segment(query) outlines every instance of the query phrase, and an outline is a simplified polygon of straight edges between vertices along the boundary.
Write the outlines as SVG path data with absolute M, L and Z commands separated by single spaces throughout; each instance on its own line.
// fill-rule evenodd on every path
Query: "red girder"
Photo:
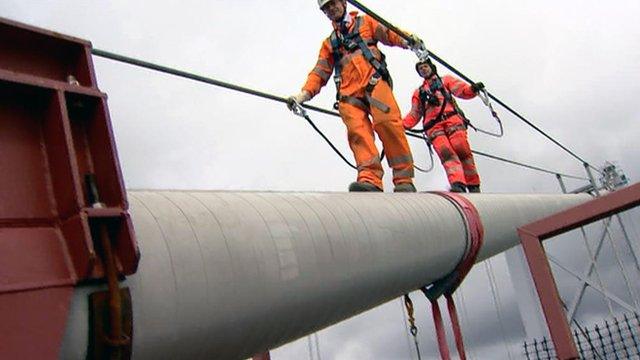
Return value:
M 518 229 L 522 244 L 539 297 L 540 301 L 556 351 L 558 359 L 578 359 L 578 353 L 562 304 L 548 260 L 541 242 L 546 239 L 594 222 L 640 205 L 640 182 L 633 185 L 545 218 L 524 226 Z

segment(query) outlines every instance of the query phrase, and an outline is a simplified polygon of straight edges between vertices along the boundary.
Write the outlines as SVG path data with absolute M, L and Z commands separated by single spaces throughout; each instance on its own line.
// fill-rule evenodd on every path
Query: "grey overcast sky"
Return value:
M 640 177 L 639 145 L 640 113 L 636 98 L 640 93 L 640 2 L 636 0 L 440 1 L 408 0 L 397 1 L 367 0 L 365 4 L 398 26 L 419 35 L 432 50 L 476 81 L 483 81 L 490 91 L 595 166 L 602 166 L 605 160 L 616 161 L 633 181 Z M 356 177 L 302 119 L 293 116 L 282 104 L 95 58 L 99 87 L 107 94 L 121 162 L 127 188 L 342 191 Z M 330 32 L 329 22 L 317 8 L 315 0 L 108 1 L 90 0 L 1 0 L 0 16 L 90 40 L 96 48 L 131 56 L 283 96 L 297 93 L 315 62 L 320 43 Z M 398 359 L 410 357 L 399 302 L 393 302 L 319 333 L 323 359 Z M 493 322 L 490 330 L 470 325 L 467 335 L 477 358 L 487 358 L 485 354 L 505 354 L 504 339 L 512 341 L 514 355 L 523 335 L 503 256 L 493 260 L 502 294 L 506 333 L 501 336 L 486 288 L 486 274 L 481 266 L 472 274 L 463 292 L 469 323 Z M 584 176 L 582 165 L 501 108 L 496 107 L 504 122 L 506 137 L 497 139 L 469 132 L 473 149 L 566 173 Z M 478 157 L 477 161 L 485 192 L 558 192 L 556 177 Z M 412 91 L 420 82 L 413 69 L 416 58 L 410 51 L 384 47 L 395 83 L 395 94 L 403 113 L 409 110 Z M 336 118 L 313 112 L 309 114 L 343 152 L 350 155 L 342 123 Z M 477 99 L 460 103 L 473 122 L 486 129 L 494 126 L 488 112 Z M 418 190 L 447 189 L 445 174 L 437 163 L 433 173 L 416 175 Z M 306 339 L 273 351 L 274 359 L 307 359 Z M 436 356 L 429 319 L 423 315 L 419 320 L 423 327 L 421 342 L 427 356 Z M 310 104 L 330 109 L 335 92 L 331 83 Z M 426 151 L 419 141 L 410 140 L 418 166 L 427 164 Z M 583 181 L 567 181 L 570 188 L 581 186 Z M 426 315 L 426 304 L 417 308 Z

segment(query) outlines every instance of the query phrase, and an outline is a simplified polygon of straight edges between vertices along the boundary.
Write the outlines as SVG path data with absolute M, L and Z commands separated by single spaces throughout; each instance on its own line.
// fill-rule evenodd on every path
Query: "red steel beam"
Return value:
M 541 242 L 546 239 L 594 222 L 640 205 L 640 182 L 633 185 L 559 213 L 521 227 L 518 231 L 525 254 L 547 323 L 549 331 L 555 347 L 557 358 L 563 360 L 578 359 L 579 355 L 572 335 L 547 256 Z
M 524 251 L 539 298 L 551 337 L 553 341 L 558 359 L 578 359 L 578 352 L 574 342 L 569 324 L 566 319 L 565 314 L 559 294 L 548 260 L 541 242 L 540 238 L 535 235 L 519 229 L 518 231 Z
M 542 240 L 558 235 L 610 216 L 617 213 L 636 207 L 640 204 L 640 182 L 630 186 L 569 209 L 519 228 L 537 236 Z
M 129 275 L 136 272 L 139 254 L 131 222 L 105 95 L 98 89 L 91 54 L 90 42 L 23 24 L 0 17 L 0 295 L 0 359 L 56 359 L 62 342 L 74 285 L 82 281 L 104 278 L 104 266 L 97 255 L 102 247 L 93 245 L 97 227 L 108 227 L 120 275 Z M 94 175 L 97 189 L 100 193 L 102 209 L 94 209 L 85 194 L 87 190 L 86 175 Z

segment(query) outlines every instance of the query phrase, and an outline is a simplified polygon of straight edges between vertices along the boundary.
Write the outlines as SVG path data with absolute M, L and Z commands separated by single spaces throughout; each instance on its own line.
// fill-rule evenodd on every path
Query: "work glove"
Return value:
M 409 47 L 412 49 L 416 48 L 416 47 L 420 48 L 424 48 L 424 43 L 417 35 L 413 34 L 412 34 L 408 37 L 410 38 L 408 42 Z
M 302 90 L 299 94 L 291 96 L 286 99 L 287 101 L 287 106 L 289 110 L 293 110 L 295 106 L 295 102 L 296 103 L 300 105 L 307 101 L 311 99 L 311 96 L 309 92 L 305 90 Z
M 429 57 L 429 53 L 424 43 L 417 35 L 413 34 L 411 34 L 408 43 L 409 47 L 418 57 L 421 61 Z
M 473 83 L 471 86 L 472 91 L 477 94 L 480 91 L 485 88 L 484 84 L 481 82 L 476 82 L 478 83 Z

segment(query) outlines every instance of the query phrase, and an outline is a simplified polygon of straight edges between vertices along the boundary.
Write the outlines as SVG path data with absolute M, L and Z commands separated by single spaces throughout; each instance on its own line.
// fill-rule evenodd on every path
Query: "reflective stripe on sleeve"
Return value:
M 331 73 L 329 73 L 325 70 L 321 68 L 317 67 L 316 67 L 311 71 L 320 77 L 326 83 L 331 76 Z
M 378 24 L 375 30 L 375 38 L 384 43 L 389 43 L 388 30 L 384 25 L 380 24 Z

